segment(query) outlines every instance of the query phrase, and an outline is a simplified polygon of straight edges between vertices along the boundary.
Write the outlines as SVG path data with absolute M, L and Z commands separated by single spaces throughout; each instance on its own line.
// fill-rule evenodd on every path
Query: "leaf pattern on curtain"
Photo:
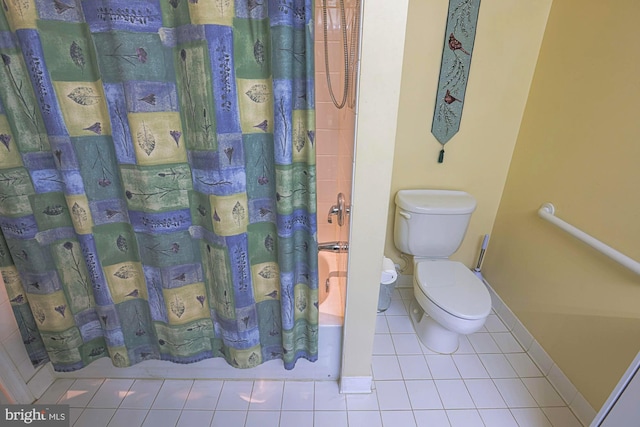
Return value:
M 199 0 L 22 0 L 3 2 L 0 17 L 0 271 L 29 356 L 35 366 L 51 361 L 57 371 L 75 371 L 102 357 L 110 357 L 115 366 L 126 367 L 151 358 L 186 363 L 219 356 L 235 367 L 248 368 L 273 359 L 283 359 L 285 369 L 292 369 L 299 358 L 317 360 L 318 333 L 313 36 L 313 0 Z

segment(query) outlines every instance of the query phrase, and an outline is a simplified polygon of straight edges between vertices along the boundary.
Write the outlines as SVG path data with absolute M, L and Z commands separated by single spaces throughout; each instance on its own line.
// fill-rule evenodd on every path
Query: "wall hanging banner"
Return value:
M 442 163 L 444 159 L 444 146 L 459 130 L 471 61 L 480 4 L 480 0 L 450 0 L 441 65 L 436 102 L 431 132 L 443 146 L 437 162 Z

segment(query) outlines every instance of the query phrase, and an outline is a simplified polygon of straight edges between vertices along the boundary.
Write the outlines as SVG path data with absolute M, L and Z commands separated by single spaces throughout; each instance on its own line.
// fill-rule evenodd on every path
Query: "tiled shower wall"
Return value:
M 331 206 L 337 203 L 337 194 L 341 191 L 345 195 L 347 206 L 351 201 L 352 176 L 354 152 L 355 107 L 349 103 L 342 109 L 337 109 L 330 98 L 325 69 L 323 16 L 322 3 L 326 1 L 327 6 L 329 71 L 334 95 L 338 103 L 342 99 L 344 87 L 344 63 L 343 42 L 339 2 L 336 0 L 316 0 L 315 52 L 316 108 L 317 179 L 318 215 L 318 242 L 340 240 L 347 241 L 349 236 L 348 221 L 340 228 L 334 216 L 333 224 L 328 224 L 327 217 Z M 350 38 L 351 28 L 355 24 L 356 0 L 344 0 L 347 20 L 347 32 Z

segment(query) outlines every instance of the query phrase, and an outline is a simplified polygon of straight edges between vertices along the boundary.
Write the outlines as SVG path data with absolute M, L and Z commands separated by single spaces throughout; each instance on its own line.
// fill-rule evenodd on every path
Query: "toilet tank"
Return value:
M 471 216 L 476 206 L 476 199 L 466 192 L 449 190 L 399 190 L 396 195 L 395 200 L 396 208 L 395 212 L 394 241 L 396 247 L 402 252 L 419 257 L 438 258 L 447 258 L 458 250 L 466 233 Z

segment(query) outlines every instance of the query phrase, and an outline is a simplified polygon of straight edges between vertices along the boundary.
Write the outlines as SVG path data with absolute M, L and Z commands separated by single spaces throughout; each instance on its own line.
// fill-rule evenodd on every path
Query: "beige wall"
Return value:
M 351 230 L 346 310 L 343 337 L 343 352 L 341 374 L 341 390 L 346 391 L 358 388 L 363 392 L 365 387 L 353 387 L 349 384 L 370 385 L 372 353 L 381 266 L 385 236 L 383 231 L 387 220 L 387 201 L 385 195 L 389 193 L 393 160 L 402 64 L 408 0 L 365 0 L 363 12 L 360 89 L 357 121 L 354 184 L 354 192 L 351 210 Z M 364 381 L 358 382 L 361 377 Z
M 543 202 L 554 202 L 558 216 L 631 257 L 640 261 L 640 200 L 638 188 L 640 181 L 640 84 L 640 51 L 637 46 L 640 35 L 637 19 L 640 14 L 640 4 L 635 0 L 604 2 L 597 0 L 555 0 L 552 7 L 528 102 L 485 262 L 484 276 L 594 408 L 599 409 L 640 348 L 640 278 L 535 215 Z
M 478 205 L 463 245 L 453 258 L 470 266 L 475 264 L 483 235 L 491 232 L 517 136 L 546 22 L 551 0 L 531 1 L 498 0 L 481 3 L 475 43 L 460 132 L 447 143 L 444 164 L 438 164 L 437 159 L 441 146 L 430 133 L 442 52 L 448 4 L 446 0 L 419 1 L 411 0 L 409 10 L 392 186 L 389 201 L 385 254 L 403 265 L 393 241 L 394 196 L 397 190 L 405 188 L 434 188 L 457 189 L 467 191 L 477 199 Z M 412 269 L 410 264 L 403 272 L 410 275 Z

